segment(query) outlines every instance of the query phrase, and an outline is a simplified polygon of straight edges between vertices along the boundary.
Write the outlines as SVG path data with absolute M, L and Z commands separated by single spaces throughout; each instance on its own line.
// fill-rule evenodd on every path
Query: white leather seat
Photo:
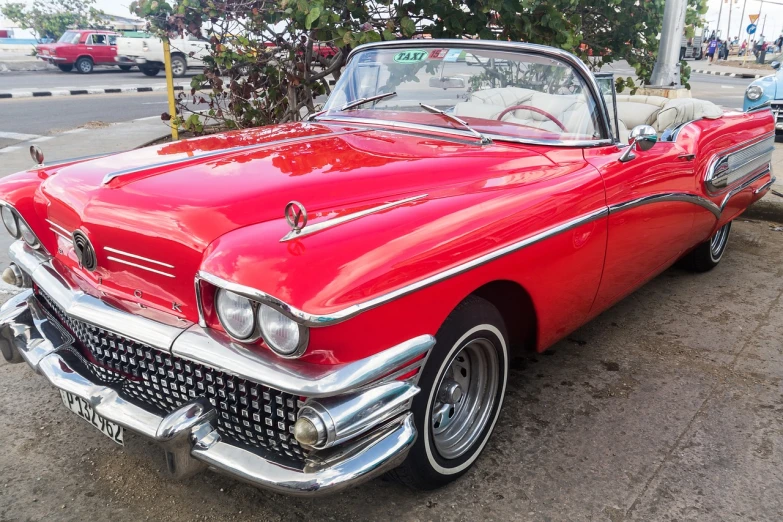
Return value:
M 670 99 L 656 96 L 630 95 L 617 95 L 617 108 L 621 142 L 627 142 L 627 135 L 623 138 L 623 125 L 628 130 L 638 125 L 650 125 L 659 133 L 687 122 L 703 118 L 714 119 L 722 117 L 723 111 L 716 105 L 708 101 L 691 98 Z

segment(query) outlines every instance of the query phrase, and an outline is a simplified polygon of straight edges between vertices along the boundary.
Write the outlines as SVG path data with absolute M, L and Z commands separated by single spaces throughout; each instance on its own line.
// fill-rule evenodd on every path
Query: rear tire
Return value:
M 57 67 L 63 72 L 71 72 L 73 69 L 73 64 L 58 64 Z
M 144 75 L 152 77 L 157 75 L 160 71 L 161 70 L 157 67 L 147 66 L 140 68 L 142 72 Z
M 732 222 L 728 222 L 723 226 L 710 238 L 696 247 L 682 259 L 682 265 L 687 269 L 696 272 L 706 272 L 716 267 L 720 262 L 728 244 Z
M 77 60 L 75 64 L 77 71 L 82 74 L 88 74 L 93 71 L 94 65 L 92 59 L 86 57 L 82 57 Z
M 484 449 L 497 421 L 506 389 L 508 366 L 508 343 L 506 329 L 500 312 L 488 301 L 476 296 L 469 296 L 452 311 L 436 335 L 436 344 L 429 356 L 418 383 L 422 391 L 415 396 L 411 409 L 418 434 L 417 439 L 406 459 L 400 467 L 392 471 L 391 475 L 410 487 L 425 490 L 435 489 L 455 480 L 467 472 Z
M 177 55 L 172 55 L 171 58 L 171 64 L 172 76 L 178 78 L 185 76 L 187 69 L 187 63 L 184 57 Z

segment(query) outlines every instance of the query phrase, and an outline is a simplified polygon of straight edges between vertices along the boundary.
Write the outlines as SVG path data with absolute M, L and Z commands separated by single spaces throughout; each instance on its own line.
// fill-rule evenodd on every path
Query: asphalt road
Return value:
M 135 68 L 128 72 L 124 72 L 115 67 L 96 67 L 92 73 L 86 75 L 75 72 L 64 73 L 55 68 L 42 71 L 23 71 L 0 74 L 0 91 L 36 90 L 55 89 L 81 89 L 100 86 L 117 87 L 130 83 L 144 85 L 165 85 L 165 76 L 162 72 L 153 77 L 148 77 Z M 195 69 L 186 74 L 185 78 L 176 80 L 180 81 L 188 79 L 198 73 Z

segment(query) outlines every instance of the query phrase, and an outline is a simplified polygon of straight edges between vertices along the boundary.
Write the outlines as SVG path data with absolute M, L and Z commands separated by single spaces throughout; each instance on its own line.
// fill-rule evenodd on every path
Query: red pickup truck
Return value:
M 77 72 L 84 74 L 91 73 L 95 65 L 117 65 L 115 58 L 117 54 L 116 38 L 121 34 L 111 31 L 87 29 L 83 30 L 70 30 L 65 32 L 56 43 L 48 44 L 38 44 L 37 49 L 37 57 L 54 65 L 64 72 L 70 72 L 75 65 Z M 125 71 L 130 70 L 131 65 L 120 65 L 120 69 Z

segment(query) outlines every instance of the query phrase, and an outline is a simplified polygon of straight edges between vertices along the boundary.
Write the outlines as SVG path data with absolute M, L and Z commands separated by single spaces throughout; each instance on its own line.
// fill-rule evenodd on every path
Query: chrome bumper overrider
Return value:
M 336 491 L 372 478 L 398 465 L 406 456 L 417 435 L 409 409 L 411 397 L 419 391 L 414 380 L 400 381 L 388 377 L 399 374 L 400 369 L 420 368 L 434 342 L 432 336 L 421 336 L 364 360 L 328 369 L 315 369 L 298 361 L 283 361 L 254 354 L 194 325 L 173 337 L 168 353 L 191 354 L 191 360 L 227 371 L 243 367 L 242 376 L 269 386 L 285 384 L 286 391 L 310 398 L 305 404 L 328 409 L 339 431 L 335 444 L 327 449 L 310 451 L 299 465 L 282 461 L 275 455 L 225 437 L 217 429 L 218 410 L 203 397 L 197 397 L 165 415 L 121 395 L 119 388 L 103 383 L 85 368 L 86 360 L 78 354 L 74 337 L 45 307 L 33 291 L 28 289 L 9 300 L 0 310 L 0 347 L 7 361 L 18 361 L 20 357 L 58 389 L 66 391 L 87 401 L 99 415 L 160 444 L 165 451 L 169 471 L 176 476 L 186 476 L 205 467 L 234 476 L 260 487 L 288 494 L 309 495 Z M 101 318 L 109 317 L 112 324 L 124 314 L 139 327 L 161 325 L 150 320 L 112 308 L 103 317 L 108 305 L 73 289 L 49 262 L 19 243 L 14 243 L 10 256 L 23 271 L 67 313 L 104 328 L 109 328 Z M 159 343 L 172 333 L 167 328 L 143 336 Z

